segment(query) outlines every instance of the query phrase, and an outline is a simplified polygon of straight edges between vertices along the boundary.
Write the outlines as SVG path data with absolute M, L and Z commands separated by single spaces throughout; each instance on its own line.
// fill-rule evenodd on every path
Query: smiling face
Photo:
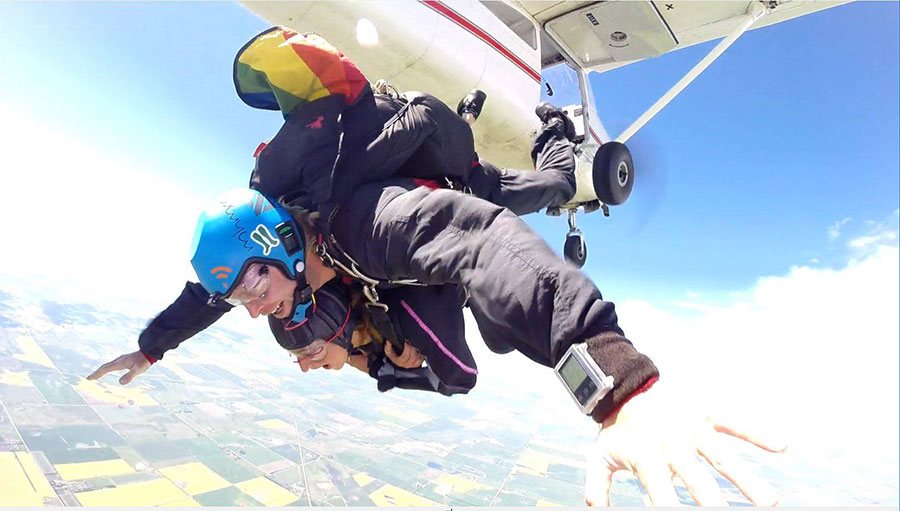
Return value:
M 229 297 L 230 301 L 237 302 L 246 307 L 251 317 L 256 318 L 262 315 L 271 315 L 280 319 L 285 319 L 289 317 L 293 309 L 293 299 L 297 284 L 294 280 L 287 277 L 274 266 L 263 263 L 253 263 L 247 270 L 239 285 Z
M 235 290 L 229 297 L 230 301 L 244 305 L 252 317 L 256 318 L 262 315 L 271 315 L 279 319 L 286 319 L 290 317 L 293 309 L 294 292 L 297 286 L 296 281 L 286 276 L 277 266 L 260 263 L 253 263 L 247 270 L 241 282 Z M 307 282 L 313 291 L 317 290 L 336 275 L 334 270 L 325 266 L 318 256 L 307 257 L 305 272 Z M 313 244 L 307 246 L 307 253 L 313 254 Z

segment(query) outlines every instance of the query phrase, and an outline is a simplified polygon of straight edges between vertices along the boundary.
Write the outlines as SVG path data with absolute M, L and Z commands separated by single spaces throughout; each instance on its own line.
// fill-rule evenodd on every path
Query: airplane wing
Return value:
M 580 68 L 602 72 L 636 61 L 725 36 L 741 25 L 742 16 L 755 1 L 630 0 L 626 1 L 436 0 L 401 0 L 370 2 L 303 1 L 299 2 L 243 0 L 245 7 L 270 23 L 286 25 L 301 32 L 316 32 L 348 56 L 370 80 L 387 79 L 401 90 L 423 90 L 433 94 L 452 107 L 469 91 L 476 88 L 488 93 L 488 103 L 475 131 L 477 152 L 499 166 L 521 169 L 532 168 L 526 148 L 539 121 L 532 112 L 541 94 L 541 70 L 563 62 L 560 47 L 569 54 Z M 754 27 L 761 27 L 844 3 L 839 1 L 792 1 L 770 0 L 769 11 Z M 597 117 L 588 88 L 584 100 L 588 106 L 589 130 L 597 142 L 609 139 Z M 376 35 L 375 42 L 364 43 L 360 31 L 367 24 Z
M 586 1 L 520 1 L 511 3 L 530 15 L 549 32 L 554 34 L 580 66 L 598 72 L 603 72 L 647 58 L 726 36 L 736 28 L 752 2 L 744 1 L 726 1 L 655 0 L 651 1 L 616 1 L 608 2 Z M 846 1 L 793 1 L 774 0 L 763 2 L 771 10 L 752 27 L 756 29 L 846 3 Z M 543 68 L 564 60 L 544 33 L 541 60 Z

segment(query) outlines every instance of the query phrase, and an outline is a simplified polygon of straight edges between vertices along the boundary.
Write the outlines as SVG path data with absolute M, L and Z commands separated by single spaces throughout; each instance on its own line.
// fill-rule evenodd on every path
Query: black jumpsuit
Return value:
M 443 104 L 421 95 L 395 111 L 378 132 L 368 131 L 362 120 L 368 120 L 360 110 L 330 117 L 313 108 L 294 115 L 260 156 L 251 184 L 265 194 L 303 206 L 315 194 L 290 191 L 309 182 L 314 169 L 304 169 L 302 141 L 313 120 L 331 130 L 331 123 L 343 123 L 343 134 L 330 179 L 316 178 L 320 198 L 325 197 L 331 222 L 326 227 L 339 248 L 356 260 L 364 273 L 379 280 L 415 279 L 428 285 L 458 284 L 464 289 L 481 334 L 491 350 L 502 352 L 516 349 L 542 365 L 554 365 L 572 343 L 588 341 L 588 350 L 605 372 L 615 377 L 616 386 L 594 410 L 594 420 L 600 420 L 658 372 L 649 359 L 635 351 L 618 326 L 613 304 L 604 300 L 592 282 L 553 253 L 549 246 L 510 210 L 474 196 L 420 185 L 415 179 L 389 176 L 439 177 L 439 170 L 470 185 L 478 195 L 504 204 L 503 174 L 487 169 L 482 182 L 472 176 L 474 152 L 469 128 L 459 129 Z M 547 129 L 536 139 L 536 160 L 544 165 L 530 176 L 550 176 L 557 182 L 571 183 L 568 188 L 548 184 L 549 193 L 523 180 L 521 205 L 511 198 L 507 204 L 520 214 L 569 199 L 574 191 L 574 175 L 562 166 L 574 164 L 570 147 Z M 154 327 L 153 322 L 140 338 L 142 352 L 154 357 L 181 341 L 175 336 L 144 335 Z M 153 321 L 184 328 L 164 317 L 184 318 L 193 316 L 177 301 Z M 462 331 L 460 315 L 447 318 L 447 325 L 430 327 L 433 332 Z M 216 313 L 196 310 L 197 326 L 205 327 Z M 380 121 L 385 121 L 386 108 L 376 106 Z M 516 185 L 515 174 L 507 172 L 507 184 Z M 550 201 L 538 206 L 535 197 Z M 196 308 L 196 298 L 187 307 Z M 330 189 L 320 189 L 324 181 Z

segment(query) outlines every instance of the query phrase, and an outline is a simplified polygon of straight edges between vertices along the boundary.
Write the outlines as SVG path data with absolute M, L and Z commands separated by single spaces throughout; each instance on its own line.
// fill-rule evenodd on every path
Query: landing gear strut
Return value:
M 601 209 L 605 216 L 609 216 L 609 205 L 618 205 L 624 203 L 629 197 L 634 184 L 634 165 L 628 148 L 622 143 L 611 141 L 600 146 L 593 159 L 591 175 L 597 200 L 579 203 L 567 208 L 569 230 L 566 236 L 563 252 L 566 260 L 578 268 L 583 267 L 587 257 L 587 249 L 583 234 L 576 226 L 575 218 L 579 207 L 583 207 L 586 214 Z M 561 214 L 559 208 L 548 208 L 548 214 L 555 215 Z
M 575 218 L 577 212 L 577 208 L 568 210 L 568 219 L 569 231 L 566 236 L 564 247 L 564 255 L 566 260 L 577 268 L 583 267 L 587 257 L 587 247 L 582 232 L 576 227 Z

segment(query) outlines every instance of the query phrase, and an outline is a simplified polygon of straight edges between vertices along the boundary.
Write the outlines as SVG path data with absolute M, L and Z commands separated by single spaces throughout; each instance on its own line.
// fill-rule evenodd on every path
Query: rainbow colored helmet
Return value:
M 212 301 L 227 298 L 241 280 L 250 264 L 258 262 L 272 265 L 280 269 L 285 276 L 298 281 L 298 290 L 305 290 L 305 245 L 302 231 L 287 211 L 257 191 L 250 189 L 239 189 L 228 192 L 200 215 L 193 237 L 191 251 L 191 263 L 197 274 L 201 284 L 209 293 Z M 302 321 L 311 302 L 301 303 L 295 297 L 292 321 Z

